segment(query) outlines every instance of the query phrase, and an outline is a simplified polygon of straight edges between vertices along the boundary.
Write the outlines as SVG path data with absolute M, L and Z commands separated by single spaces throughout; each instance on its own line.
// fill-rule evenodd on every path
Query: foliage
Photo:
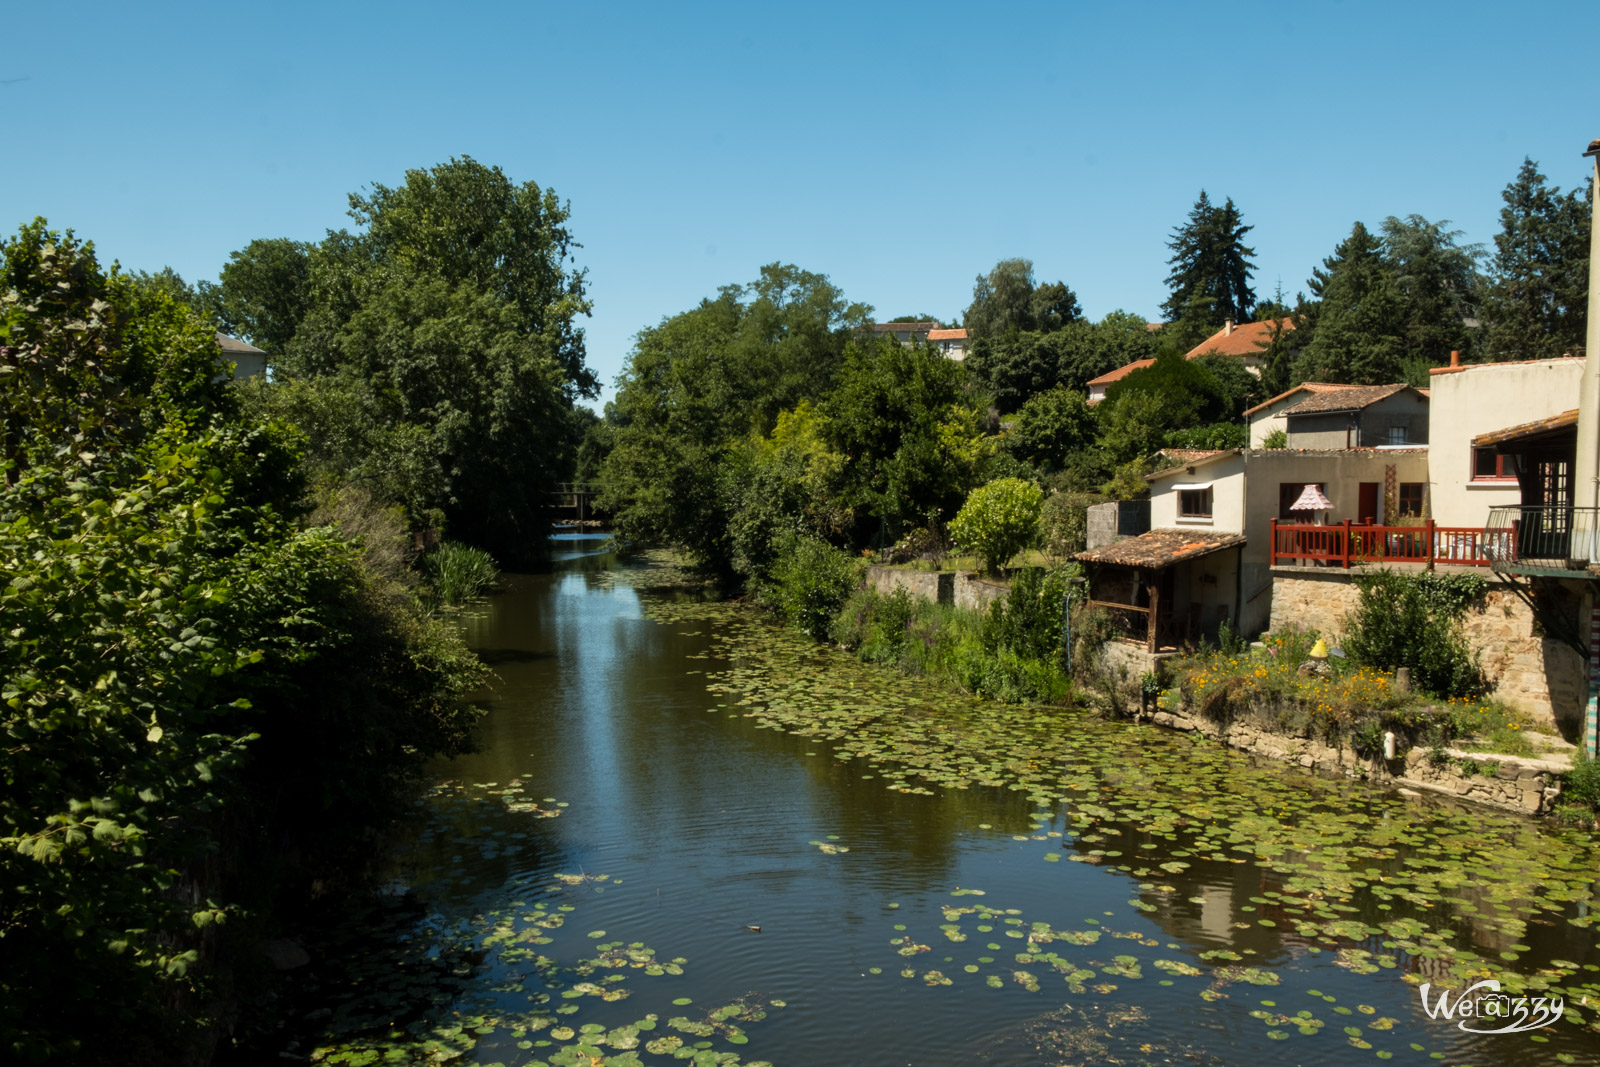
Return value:
M 1101 446 L 1112 464 L 1122 464 L 1151 455 L 1164 446 L 1168 432 L 1230 420 L 1235 401 L 1227 395 L 1214 374 L 1198 360 L 1188 360 L 1174 348 L 1166 347 L 1151 366 L 1136 370 L 1111 385 L 1095 412 L 1101 427 Z
M 1061 328 L 1080 318 L 1081 312 L 1075 293 L 1062 282 L 1038 285 L 1034 277 L 1032 260 L 1018 258 L 999 261 L 987 276 L 977 276 L 972 302 L 964 314 L 963 324 L 972 339 L 1001 337 L 1011 333 L 1037 331 L 1047 333 Z
M 1498 360 L 1538 359 L 1581 353 L 1585 344 L 1589 266 L 1590 190 L 1571 189 L 1565 193 L 1549 184 L 1534 162 L 1525 158 L 1517 175 L 1502 193 L 1501 232 L 1495 235 L 1491 277 L 1483 298 L 1483 312 L 1487 327 L 1486 356 Z
M 1104 500 L 1098 494 L 1057 491 L 1047 497 L 1042 506 L 1040 520 L 1040 543 L 1046 557 L 1056 562 L 1063 562 L 1086 548 L 1087 508 Z
M 1481 576 L 1461 574 L 1446 575 L 1410 574 L 1378 569 L 1358 577 L 1359 600 L 1356 609 L 1346 621 L 1344 648 L 1352 662 L 1372 668 L 1411 667 L 1415 686 L 1440 697 L 1472 696 L 1482 691 L 1484 682 L 1477 655 L 1470 649 L 1459 623 L 1468 605 L 1481 596 L 1487 584 Z
M 1287 447 L 1288 440 L 1286 431 L 1280 427 L 1266 434 L 1262 440 L 1262 447 L 1266 449 L 1282 449 Z
M 1094 419 L 1083 394 L 1057 388 L 1032 397 L 1022 406 L 1004 439 L 1004 448 L 1010 453 L 1042 470 L 1050 471 L 1062 469 L 1072 455 L 1093 445 L 1095 426 Z
M 1572 769 L 1562 777 L 1561 803 L 1557 811 L 1564 821 L 1592 827 L 1600 818 L 1600 760 L 1591 759 L 1581 744 L 1573 754 Z
M 1165 448 L 1209 450 L 1221 450 L 1245 447 L 1248 443 L 1248 428 L 1241 423 L 1224 422 L 1169 431 L 1165 438 Z
M 1404 315 L 1403 333 L 1407 355 L 1435 365 L 1447 364 L 1451 350 L 1471 351 L 1475 331 L 1466 324 L 1477 317 L 1477 301 L 1483 284 L 1476 265 L 1485 253 L 1480 245 L 1458 245 L 1461 231 L 1447 230 L 1448 221 L 1431 222 L 1414 213 L 1402 220 L 1391 215 L 1382 222 L 1384 260 L 1393 274 Z
M 1101 494 L 1108 499 L 1116 501 L 1128 501 L 1142 499 L 1150 494 L 1150 485 L 1146 477 L 1155 468 L 1148 458 L 1142 457 L 1131 460 L 1117 467 L 1110 478 L 1101 488 Z
M 1197 300 L 1204 304 L 1208 324 L 1214 329 L 1228 319 L 1239 323 L 1250 322 L 1255 295 L 1249 284 L 1253 268 L 1254 249 L 1243 245 L 1244 235 L 1254 228 L 1242 224 L 1242 215 L 1229 197 L 1221 208 L 1213 205 L 1203 189 L 1184 224 L 1174 230 L 1168 246 L 1174 252 L 1168 262 L 1172 269 L 1167 279 L 1171 294 L 1162 307 L 1169 323 L 1183 319 Z
M 245 339 L 277 360 L 284 355 L 312 305 L 311 268 L 313 245 L 284 238 L 253 240 L 243 249 L 231 253 L 215 286 L 201 283 L 202 305 L 215 316 L 222 331 Z
M 789 534 L 778 548 L 769 582 L 759 588 L 761 598 L 779 611 L 794 628 L 809 637 L 822 638 L 828 634 L 830 625 L 859 581 L 861 562 L 817 537 L 804 534 Z
M 422 558 L 421 569 L 435 597 L 445 605 L 458 606 L 491 590 L 499 579 L 499 569 L 492 557 L 483 550 L 451 541 L 444 541 L 433 551 Z
M 1015 478 L 1003 478 L 972 491 L 950 525 L 951 538 L 960 546 L 976 553 L 990 572 L 996 572 L 1019 551 L 1031 544 L 1037 538 L 1043 497 L 1039 487 Z
M 1297 334 L 1306 339 L 1295 368 L 1298 379 L 1366 385 L 1391 383 L 1398 379 L 1407 344 L 1407 326 L 1405 308 L 1394 272 L 1384 258 L 1381 243 L 1359 222 L 1308 283 L 1321 304 L 1312 318 L 1297 320 Z
M 217 351 L 211 326 L 170 292 L 100 272 L 90 246 L 46 231 L 41 222 L 4 246 L 3 331 L 11 383 L 27 378 L 38 390 L 32 402 L 9 393 L 7 474 L 0 491 L 0 716 L 13 754 L 0 771 L 0 938 L 13 965 L 0 969 L 0 1032 L 6 1059 L 160 1063 L 185 1059 L 209 994 L 229 981 L 219 947 L 228 936 L 253 944 L 252 928 L 281 895 L 359 867 L 373 827 L 395 813 L 404 787 L 429 755 L 459 751 L 477 714 L 456 698 L 483 680 L 483 668 L 455 636 L 420 616 L 407 592 L 369 571 L 363 551 L 328 527 L 298 528 L 291 520 L 304 489 L 295 467 L 295 436 L 279 423 L 238 422 L 228 385 L 215 382 Z M 84 1025 L 85 1004 L 95 1005 L 95 1025 Z

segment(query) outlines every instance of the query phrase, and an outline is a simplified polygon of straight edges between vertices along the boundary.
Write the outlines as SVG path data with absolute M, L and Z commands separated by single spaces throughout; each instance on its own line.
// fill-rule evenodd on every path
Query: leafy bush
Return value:
M 1484 680 L 1478 657 L 1469 647 L 1459 622 L 1468 604 L 1486 589 L 1485 579 L 1475 575 L 1415 575 L 1379 569 L 1358 578 L 1359 600 L 1356 610 L 1345 620 L 1346 634 L 1342 647 L 1354 663 L 1377 669 L 1411 667 L 1416 687 L 1440 697 L 1474 696 L 1484 690 Z
M 996 572 L 1018 552 L 1032 543 L 1037 536 L 1043 497 L 1039 487 L 1017 478 L 1002 478 L 976 489 L 971 493 L 950 526 L 951 535 L 957 544 L 980 555 L 988 572 Z
M 1589 826 L 1593 825 L 1600 816 L 1600 762 L 1589 758 L 1582 745 L 1574 752 L 1572 769 L 1562 778 L 1561 804 L 1557 810 L 1563 821 Z
M 1164 445 L 1168 448 L 1212 450 L 1220 450 L 1246 447 L 1248 440 L 1248 432 L 1245 426 L 1236 422 L 1224 422 L 1169 431 L 1166 435 Z
M 758 595 L 781 613 L 792 626 L 808 636 L 819 639 L 827 635 L 831 624 L 849 598 L 859 579 L 861 563 L 847 553 L 814 536 L 803 534 L 788 534 L 782 541 L 771 571 L 770 581 L 759 588 Z
M 492 589 L 498 580 L 500 572 L 493 558 L 484 550 L 445 540 L 436 550 L 423 557 L 422 569 L 438 601 L 451 606 L 458 606 Z
M 1263 437 L 1262 444 L 1263 449 L 1275 450 L 1287 448 L 1288 442 L 1287 432 L 1280 428 L 1271 431 Z
M 1040 520 L 1041 546 L 1046 556 L 1054 562 L 1065 561 L 1086 548 L 1087 509 L 1103 500 L 1098 494 L 1063 492 L 1059 491 L 1050 495 L 1043 503 Z

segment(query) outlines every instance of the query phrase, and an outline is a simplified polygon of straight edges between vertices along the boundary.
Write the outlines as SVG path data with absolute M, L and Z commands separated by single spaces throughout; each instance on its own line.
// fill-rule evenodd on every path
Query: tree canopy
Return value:
M 1502 192 L 1501 231 L 1495 235 L 1490 281 L 1484 294 L 1483 313 L 1487 324 L 1486 355 L 1503 360 L 1544 358 L 1581 353 L 1585 347 L 1589 264 L 1590 191 L 1574 189 L 1564 193 L 1547 181 L 1534 162 L 1525 158 L 1517 176 Z
M 1243 244 L 1244 235 L 1254 228 L 1243 224 L 1241 213 L 1230 198 L 1220 207 L 1213 205 L 1203 189 L 1184 224 L 1175 229 L 1168 246 L 1174 252 L 1168 262 L 1171 270 L 1166 280 L 1171 294 L 1162 306 L 1168 322 L 1197 318 L 1206 335 L 1229 319 L 1241 323 L 1250 321 L 1256 295 L 1250 287 L 1253 265 L 1254 249 Z
M 1032 260 L 1022 258 L 1001 260 L 988 274 L 977 276 L 972 300 L 962 320 L 971 339 L 996 338 L 1012 333 L 1029 331 L 1048 332 L 1062 328 L 1079 319 L 1081 312 L 1076 296 L 1066 284 L 1061 281 L 1040 285 L 1035 280 Z

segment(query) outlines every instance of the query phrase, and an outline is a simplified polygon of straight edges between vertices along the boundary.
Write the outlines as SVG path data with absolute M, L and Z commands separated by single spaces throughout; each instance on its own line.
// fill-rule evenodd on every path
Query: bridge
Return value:
M 576 524 L 593 520 L 593 498 L 599 494 L 601 486 L 599 482 L 570 482 L 558 484 L 556 489 L 548 494 L 551 498 L 555 521 L 559 524 Z

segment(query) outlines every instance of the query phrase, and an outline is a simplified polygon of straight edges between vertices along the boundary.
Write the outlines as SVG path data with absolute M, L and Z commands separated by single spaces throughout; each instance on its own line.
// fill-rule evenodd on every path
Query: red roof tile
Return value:
M 1234 326 L 1230 333 L 1226 327 L 1190 350 L 1185 356 L 1190 359 L 1209 354 L 1228 356 L 1260 356 L 1262 350 L 1271 340 L 1272 322 L 1255 322 Z M 1293 320 L 1287 318 L 1279 320 L 1285 330 L 1294 330 Z
M 1133 372 L 1150 366 L 1155 363 L 1155 359 L 1149 358 L 1134 361 L 1107 373 L 1089 380 L 1086 384 L 1091 386 L 1098 385 L 1107 385 L 1120 380 Z
M 1243 414 L 1247 417 L 1272 405 L 1303 391 L 1309 393 L 1314 393 L 1339 390 L 1348 387 L 1343 385 L 1328 383 L 1305 382 L 1253 407 L 1246 410 Z
M 929 341 L 946 340 L 965 340 L 967 336 L 967 330 L 960 328 L 955 329 L 933 329 L 928 332 Z

